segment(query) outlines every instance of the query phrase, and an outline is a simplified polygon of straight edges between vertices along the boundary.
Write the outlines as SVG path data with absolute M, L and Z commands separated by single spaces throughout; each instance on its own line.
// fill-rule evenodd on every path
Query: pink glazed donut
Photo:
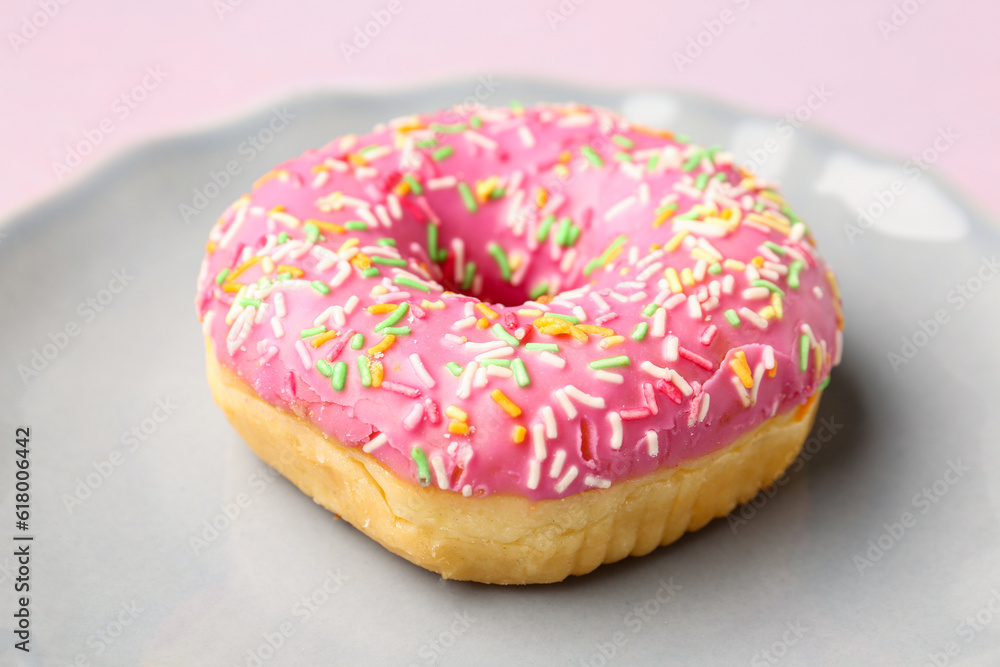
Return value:
M 573 104 L 502 108 L 471 107 L 394 119 L 364 136 L 346 136 L 276 167 L 227 210 L 212 229 L 198 283 L 197 308 L 207 342 L 209 379 L 216 400 L 253 450 L 310 496 L 392 551 L 445 577 L 493 583 L 550 583 L 668 543 L 750 499 L 789 466 L 810 431 L 820 394 L 842 352 L 842 310 L 835 276 L 816 251 L 808 228 L 771 185 L 733 164 L 731 154 L 631 122 L 609 111 Z

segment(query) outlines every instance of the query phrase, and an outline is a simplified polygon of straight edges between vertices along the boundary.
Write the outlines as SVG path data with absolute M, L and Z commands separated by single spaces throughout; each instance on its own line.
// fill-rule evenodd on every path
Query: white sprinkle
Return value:
M 487 374 L 491 376 L 506 378 L 513 377 L 514 374 L 512 369 L 498 365 L 491 365 L 485 366 Z
M 732 383 L 738 394 L 744 407 L 746 408 L 751 406 L 750 396 L 749 395 L 746 388 L 740 379 L 736 376 L 732 376 L 731 379 Z
M 656 457 L 659 451 L 658 442 L 658 436 L 656 431 L 652 430 L 648 430 L 645 434 L 649 456 Z
M 332 319 L 335 326 L 339 327 L 343 327 L 346 323 L 346 319 L 345 315 L 344 308 L 340 306 L 332 306 Z
M 534 147 L 535 143 L 535 138 L 529 127 L 526 125 L 521 125 L 518 129 L 518 134 L 523 144 L 529 148 Z
M 471 497 L 472 493 L 473 490 L 471 485 L 469 484 L 465 484 L 462 489 L 462 493 L 464 497 Z
M 545 363 L 561 369 L 565 367 L 566 363 L 566 360 L 544 349 L 539 355 L 539 360 Z
M 270 319 L 270 322 L 275 338 L 283 338 L 284 334 L 284 330 L 279 318 L 276 316 Z
M 550 469 L 549 476 L 552 478 L 557 478 L 561 473 L 567 456 L 565 450 L 560 449 L 555 452 Z
M 665 309 L 661 307 L 658 307 L 654 314 L 652 327 L 650 332 L 652 337 L 657 338 L 663 338 L 666 334 L 666 319 L 667 313 Z
M 747 300 L 770 298 L 770 290 L 762 286 L 760 287 L 753 287 L 742 290 L 742 297 Z
M 402 216 L 402 211 L 398 196 L 394 193 L 390 192 L 387 197 L 388 210 L 393 219 L 400 220 Z
M 653 376 L 660 379 L 669 379 L 671 371 L 666 368 L 660 368 L 648 360 L 644 360 L 640 365 L 640 368 L 644 371 Z
M 576 466 L 572 466 L 562 479 L 556 484 L 554 488 L 557 493 L 563 493 L 578 475 L 578 470 Z
M 693 276 L 696 282 L 700 282 L 704 280 L 708 265 L 706 261 L 700 258 L 697 262 L 693 271 Z
M 756 404 L 758 392 L 765 369 L 764 363 L 760 361 L 755 368 L 753 375 L 753 385 L 750 392 L 750 399 L 752 404 Z
M 733 291 L 735 283 L 735 277 L 731 274 L 727 274 L 722 281 L 722 292 L 727 295 L 731 294 Z
M 603 397 L 598 397 L 590 395 L 584 392 L 572 385 L 567 385 L 564 389 L 567 395 L 571 397 L 578 402 L 589 407 L 602 409 L 605 408 L 605 401 Z
M 796 222 L 791 228 L 788 239 L 792 243 L 798 243 L 803 237 L 807 228 L 802 222 Z
M 529 470 L 528 479 L 526 484 L 529 489 L 533 490 L 537 489 L 540 479 L 541 470 L 539 461 L 534 459 L 529 460 Z
M 464 329 L 475 325 L 477 318 L 474 316 L 469 316 L 453 323 L 453 328 L 460 329 Z
M 768 324 L 767 320 L 754 311 L 744 306 L 740 308 L 739 315 L 749 321 L 755 326 L 763 330 L 767 328 Z
M 804 323 L 801 327 L 801 332 L 805 334 L 809 337 L 810 341 L 810 349 L 818 346 L 819 345 L 818 341 L 811 328 L 808 324 Z
M 689 383 L 679 374 L 675 370 L 671 369 L 670 372 L 670 380 L 680 390 L 684 396 L 690 396 L 693 392 L 693 390 Z
M 603 218 L 606 222 L 611 220 L 623 212 L 637 201 L 636 195 L 630 195 L 615 204 L 605 212 Z
M 706 392 L 701 395 L 698 419 L 699 422 L 704 421 L 708 411 L 710 402 L 710 395 Z
M 675 335 L 671 335 L 666 338 L 664 346 L 664 357 L 666 361 L 671 363 L 676 361 L 678 358 L 679 340 Z
M 466 349 L 471 351 L 480 352 L 493 350 L 507 346 L 507 343 L 501 340 L 492 340 L 490 341 L 483 341 L 479 342 L 475 341 L 467 341 L 465 344 Z
M 319 326 L 324 325 L 333 313 L 334 306 L 331 306 L 325 310 L 318 316 L 313 320 L 313 326 Z
M 768 370 L 775 368 L 775 363 L 774 350 L 772 346 L 766 345 L 763 351 L 762 358 L 764 365 L 764 367 Z
M 454 258 L 454 269 L 455 281 L 460 284 L 464 282 L 465 274 L 464 252 L 465 248 L 464 243 L 461 239 L 457 237 L 453 239 L 451 244 Z
M 649 186 L 647 182 L 643 182 L 640 186 L 638 190 L 638 196 L 640 204 L 646 204 L 649 202 L 650 194 L 650 190 Z
M 352 271 L 352 265 L 346 261 L 343 261 L 338 269 L 337 273 L 333 276 L 329 282 L 329 285 L 335 289 L 344 283 L 350 275 Z
M 823 297 L 823 290 L 818 286 L 814 286 L 812 291 L 813 291 L 814 296 L 818 299 L 822 299 Z
M 641 273 L 636 276 L 636 281 L 641 282 L 645 282 L 663 268 L 663 264 L 661 262 L 657 262 L 644 269 Z
M 835 335 L 835 347 L 833 365 L 836 366 L 840 364 L 842 359 L 843 343 L 843 336 L 842 331 L 838 330 Z
M 574 316 L 581 322 L 585 322 L 588 317 L 586 312 L 580 305 L 575 305 L 572 310 Z
M 503 343 L 502 346 L 497 348 L 486 351 L 475 356 L 476 361 L 482 361 L 486 359 L 493 359 L 513 356 L 515 352 L 514 348 Z
M 473 383 L 473 386 L 477 388 L 482 388 L 488 386 L 488 375 L 486 367 L 479 367 L 476 372 Z
M 352 295 L 346 302 L 343 308 L 345 313 L 350 314 L 355 309 L 359 302 L 359 298 L 355 295 Z
M 457 177 L 453 175 L 444 176 L 427 180 L 426 187 L 429 190 L 436 190 L 454 187 L 457 185 Z
M 370 453 L 387 443 L 388 437 L 383 433 L 379 433 L 367 443 L 362 448 L 365 453 Z
M 463 135 L 469 142 L 492 151 L 496 149 L 498 145 L 496 141 L 479 133 L 472 130 L 466 130 Z
M 364 221 L 367 223 L 370 228 L 377 227 L 379 223 L 368 204 L 367 203 L 363 206 L 360 206 L 355 209 L 355 213 Z
M 663 303 L 663 307 L 667 310 L 671 310 L 675 308 L 686 301 L 687 301 L 687 296 L 682 293 L 677 293 L 669 298 Z
M 433 378 L 429 373 L 423 363 L 420 357 L 417 353 L 413 353 L 408 358 L 411 365 L 417 377 L 423 384 L 429 388 L 435 387 L 435 382 Z
M 575 418 L 578 414 L 577 410 L 563 389 L 556 389 L 553 393 L 557 401 L 563 409 L 569 419 Z
M 302 339 L 297 339 L 294 346 L 299 355 L 301 361 L 305 369 L 308 370 L 312 370 L 312 361 L 305 344 Z
M 622 374 L 607 371 L 602 369 L 599 369 L 594 372 L 595 379 L 606 382 L 616 384 L 624 384 L 624 378 Z
M 540 413 L 545 425 L 545 433 L 547 437 L 551 439 L 556 438 L 558 434 L 557 423 L 553 409 L 550 405 L 546 405 L 541 408 Z
M 602 313 L 610 310 L 610 306 L 601 296 L 596 293 L 592 292 L 590 295 L 591 299 L 598 305 L 599 311 Z
M 274 299 L 273 299 L 275 311 L 276 316 L 280 318 L 286 316 L 287 312 L 284 299 L 284 295 L 280 292 L 274 293 Z
M 461 378 L 461 382 L 457 392 L 457 396 L 464 399 L 468 398 L 471 394 L 473 380 L 478 368 L 478 363 L 475 361 L 470 361 L 464 370 Z
M 611 484 L 610 480 L 608 480 L 592 475 L 587 474 L 584 479 L 584 484 L 589 487 L 602 488 L 609 488 Z
M 449 489 L 449 484 L 443 460 L 440 456 L 436 455 L 431 458 L 430 462 L 434 471 L 437 482 L 440 489 L 445 490 Z
M 535 459 L 539 461 L 546 459 L 547 454 L 544 429 L 544 425 L 539 423 L 532 424 L 532 441 Z
M 218 244 L 218 248 L 225 248 L 239 230 L 246 220 L 249 210 L 248 205 L 242 205 L 236 212 L 233 219 L 222 238 Z
M 621 416 L 617 411 L 611 411 L 606 414 L 612 430 L 610 445 L 611 449 L 616 451 L 621 448 L 623 441 L 623 428 Z
M 703 315 L 701 305 L 696 296 L 692 294 L 687 299 L 688 313 L 691 318 L 699 320 L 703 318 Z
M 424 414 L 424 407 L 422 403 L 418 402 L 415 402 L 407 414 L 402 421 L 403 426 L 408 430 L 413 430 L 418 426 L 422 419 Z

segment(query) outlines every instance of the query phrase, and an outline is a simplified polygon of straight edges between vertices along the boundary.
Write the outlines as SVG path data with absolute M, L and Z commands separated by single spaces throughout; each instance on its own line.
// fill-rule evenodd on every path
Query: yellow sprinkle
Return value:
M 758 314 L 766 320 L 770 320 L 776 317 L 776 313 L 772 305 L 768 305 L 761 309 Z
M 338 254 L 345 252 L 351 248 L 359 245 L 360 241 L 357 237 L 353 237 L 348 239 L 342 244 L 338 250 Z
M 759 193 L 760 196 L 774 201 L 780 205 L 785 207 L 786 202 L 782 196 L 775 192 L 770 190 L 763 190 Z
M 512 432 L 512 442 L 519 444 L 524 442 L 527 433 L 527 429 L 521 425 L 516 425 Z
M 775 364 L 773 368 L 771 368 L 768 372 L 768 377 L 775 377 L 777 370 L 777 360 L 775 360 Z
M 227 275 L 225 282 L 232 282 L 242 273 L 263 258 L 260 256 L 255 256 L 240 265 Z
M 375 360 L 369 360 L 369 366 L 372 379 L 372 387 L 376 388 L 380 387 L 384 378 L 384 367 L 381 361 Z
M 475 308 L 484 316 L 488 318 L 497 318 L 500 316 L 483 302 L 479 302 L 475 304 Z
M 522 413 L 521 408 L 510 400 L 501 390 L 496 389 L 491 392 L 491 398 L 506 412 L 512 417 L 519 417 Z
M 621 245 L 613 250 L 607 257 L 601 266 L 605 266 L 616 260 L 619 255 L 624 251 L 624 245 Z
M 672 292 L 677 293 L 683 292 L 683 287 L 676 271 L 673 267 L 667 267 L 664 272 L 664 274 L 668 282 Z
M 691 252 L 691 258 L 703 260 L 710 264 L 717 262 L 717 257 L 700 247 L 694 247 Z
M 394 188 L 393 191 L 396 195 L 401 197 L 407 195 L 410 190 L 410 186 L 409 182 L 405 180 L 401 180 Z
M 690 232 L 686 230 L 677 233 L 664 245 L 664 249 L 667 253 L 676 251 L 683 241 L 689 234 Z
M 347 161 L 354 165 L 359 166 L 367 166 L 368 163 L 361 154 L 357 153 L 352 153 L 347 156 Z
M 375 355 L 383 353 L 393 345 L 396 339 L 396 336 L 392 334 L 387 334 L 381 341 L 367 350 L 366 355 L 373 358 Z
M 579 330 L 589 334 L 594 334 L 606 337 L 615 335 L 615 331 L 609 328 L 599 326 L 595 325 L 581 324 L 580 325 L 576 325 Z
M 686 267 L 680 272 L 680 279 L 683 284 L 690 287 L 696 284 L 693 273 L 690 268 Z
M 751 371 L 747 362 L 745 354 L 742 350 L 737 350 L 735 354 L 735 358 L 729 362 L 729 366 L 739 378 L 743 385 L 748 389 L 753 388 L 753 380 Z
M 723 261 L 723 267 L 735 271 L 741 271 L 745 270 L 746 266 L 743 262 L 738 260 L 732 259 L 727 259 Z
M 263 272 L 269 274 L 274 272 L 275 266 L 274 261 L 268 256 L 264 256 L 261 262 L 261 267 Z
M 539 187 L 536 191 L 536 196 L 535 201 L 536 207 L 540 209 L 543 208 L 548 200 L 548 192 L 546 189 Z
M 388 313 L 394 311 L 398 307 L 397 304 L 385 303 L 381 304 L 373 304 L 367 307 L 367 312 L 375 314 L 381 314 Z
M 445 414 L 452 419 L 462 422 L 468 422 L 468 414 L 460 408 L 454 405 L 449 405 L 445 411 Z
M 214 253 L 215 249 L 216 251 L 217 246 L 216 242 L 210 240 L 206 244 L 206 252 L 209 254 Z
M 385 294 L 389 291 L 384 285 L 378 284 L 370 289 L 370 294 L 377 296 Z
M 482 329 L 486 329 L 490 327 L 490 322 L 484 317 L 480 317 L 476 323 L 477 327 Z
M 459 421 L 451 421 L 448 426 L 448 429 L 451 434 L 462 435 L 467 435 L 469 432 L 469 427 L 467 423 Z
M 540 317 L 543 313 L 543 311 L 535 309 L 522 309 L 517 310 L 518 315 L 526 317 Z
M 553 170 L 556 174 L 558 178 L 562 180 L 566 180 L 570 176 L 570 172 L 568 168 L 563 164 L 558 164 L 553 167 Z
M 444 309 L 447 305 L 441 300 L 437 300 L 432 302 L 425 299 L 421 302 L 422 308 L 427 309 Z
M 785 222 L 772 216 L 763 215 L 755 213 L 749 213 L 746 215 L 747 219 L 764 225 L 782 233 L 787 236 L 790 232 L 790 226 Z
M 277 273 L 287 273 L 296 278 L 300 277 L 304 275 L 304 271 L 298 267 L 287 265 L 282 264 L 277 266 L 276 269 Z
M 599 346 L 603 349 L 608 349 L 614 346 L 625 342 L 625 337 L 620 335 L 615 335 L 603 339 L 599 342 Z
M 565 151 L 560 154 L 558 159 L 561 163 L 565 163 L 570 161 L 572 157 L 572 153 Z
M 338 335 L 338 332 L 331 330 L 324 333 L 314 337 L 309 341 L 314 348 L 318 348 L 326 342 L 334 338 Z
M 227 282 L 223 284 L 223 292 L 237 292 L 241 290 L 246 285 L 241 283 L 231 283 Z
M 498 178 L 494 176 L 477 182 L 475 186 L 475 191 L 476 199 L 481 203 L 485 202 L 496 188 L 498 184 Z
M 771 306 L 774 310 L 775 318 L 780 321 L 783 317 L 783 302 L 781 296 L 776 292 L 772 292 L 771 297 Z
M 837 280 L 835 275 L 832 270 L 827 270 L 826 275 L 829 284 L 834 295 L 837 300 L 841 300 L 841 294 Z
M 670 207 L 666 207 L 658 213 L 654 219 L 653 224 L 653 228 L 658 228 L 673 215 L 676 209 Z
M 523 260 L 523 256 L 520 252 L 514 251 L 509 254 L 509 266 L 511 271 L 515 271 L 519 268 Z

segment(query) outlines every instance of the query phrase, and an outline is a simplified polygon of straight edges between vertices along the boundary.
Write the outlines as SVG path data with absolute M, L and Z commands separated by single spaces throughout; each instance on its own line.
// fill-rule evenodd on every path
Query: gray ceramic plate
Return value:
M 0 421 L 2 519 L 0 663 L 26 659 L 12 648 L 14 534 L 31 535 L 31 652 L 24 664 L 312 665 L 899 664 L 997 665 L 1000 660 L 1000 387 L 998 227 L 915 164 L 888 161 L 814 132 L 686 95 L 597 91 L 488 79 L 388 95 L 320 95 L 296 99 L 211 130 L 152 143 L 113 161 L 87 180 L 0 227 L 0 294 L 2 369 Z M 272 165 L 342 133 L 367 131 L 378 120 L 462 102 L 477 93 L 491 103 L 576 100 L 622 110 L 635 119 L 685 132 L 700 143 L 720 143 L 783 184 L 788 199 L 813 226 L 822 251 L 839 273 L 846 310 L 846 354 L 820 407 L 818 426 L 791 474 L 752 504 L 665 549 L 557 585 L 508 588 L 445 581 L 389 553 L 315 504 L 259 461 L 235 434 L 211 399 L 204 376 L 202 339 L 194 310 L 194 283 L 209 227 L 224 207 Z M 32 515 L 27 533 L 14 529 L 15 427 L 31 426 Z M 921 158 L 928 163 L 951 142 L 945 127 Z

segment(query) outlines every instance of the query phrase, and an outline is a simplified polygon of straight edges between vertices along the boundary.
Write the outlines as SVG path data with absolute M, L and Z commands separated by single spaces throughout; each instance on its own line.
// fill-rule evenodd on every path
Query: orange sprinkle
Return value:
M 398 307 L 397 304 L 385 303 L 381 304 L 374 304 L 367 307 L 367 312 L 375 314 L 381 314 L 388 313 L 394 311 Z
M 673 215 L 676 209 L 669 207 L 665 207 L 661 212 L 656 215 L 653 222 L 653 228 L 658 228 Z
M 519 424 L 514 427 L 511 438 L 513 442 L 519 444 L 524 442 L 527 433 L 527 429 L 523 426 Z
M 548 192 L 546 189 L 539 187 L 536 191 L 536 207 L 540 209 L 543 208 L 548 200 Z
M 759 255 L 754 257 L 751 261 L 752 264 L 758 268 L 762 268 L 765 260 L 762 256 Z
M 615 331 L 609 328 L 594 325 L 584 324 L 576 325 L 578 329 L 586 333 L 599 335 L 605 337 L 615 335 Z
M 689 231 L 685 230 L 675 234 L 663 247 L 666 252 L 672 252 L 676 251 L 683 241 L 689 234 Z
M 331 330 L 312 338 L 310 342 L 314 348 L 318 348 L 326 342 L 338 336 L 338 332 Z
M 783 302 L 779 294 L 774 291 L 771 295 L 771 306 L 774 310 L 775 318 L 780 321 L 783 317 Z
M 206 244 L 206 252 L 210 254 L 214 252 L 216 250 L 217 246 L 216 242 L 210 240 Z
M 482 317 L 477 320 L 476 324 L 478 328 L 485 329 L 489 328 L 490 322 L 484 317 Z
M 729 366 L 739 378 L 743 385 L 748 389 L 753 387 L 753 381 L 752 374 L 746 359 L 745 353 L 741 350 L 737 350 L 735 354 L 735 358 L 729 362 Z
M 468 414 L 460 408 L 454 405 L 450 405 L 445 411 L 446 416 L 450 417 L 451 419 L 463 422 L 468 422 Z
M 818 399 L 820 392 L 817 391 L 811 395 L 807 401 L 798 407 L 793 417 L 795 421 L 802 421 L 809 412 L 814 402 Z
M 491 398 L 509 415 L 516 418 L 522 414 L 521 408 L 510 400 L 501 390 L 496 389 L 491 392 Z
M 338 224 L 312 219 L 307 219 L 305 223 L 310 223 L 325 231 L 328 231 L 336 233 L 345 233 L 346 231 L 344 227 Z
M 410 189 L 410 185 L 408 181 L 402 180 L 394 187 L 393 191 L 396 195 L 402 197 L 409 193 Z
M 572 154 L 567 151 L 563 151 L 559 156 L 559 161 L 563 163 L 569 162 L 572 158 Z
M 475 308 L 484 316 L 488 318 L 497 318 L 500 316 L 484 303 L 480 302 L 475 304 Z
M 775 377 L 777 370 L 777 360 L 775 360 L 775 365 L 769 371 L 768 369 L 767 375 L 772 378 Z
M 246 285 L 241 283 L 235 283 L 225 282 L 223 285 L 223 292 L 239 292 Z
M 366 166 L 369 164 L 362 155 L 358 153 L 352 153 L 347 156 L 347 160 L 353 165 L 358 166 Z
M 396 336 L 392 334 L 387 334 L 380 342 L 368 349 L 366 353 L 368 357 L 373 357 L 378 354 L 382 354 L 392 346 L 396 340 Z
M 467 423 L 459 421 L 451 421 L 449 424 L 448 429 L 450 433 L 458 435 L 467 435 L 469 432 L 469 427 Z
M 226 282 L 232 282 L 242 273 L 250 267 L 262 259 L 262 256 L 255 256 L 240 265 L 227 275 Z
M 305 274 L 300 268 L 294 266 L 286 265 L 282 264 L 277 266 L 276 269 L 279 274 L 284 273 L 289 273 L 293 277 L 298 278 Z
M 359 252 L 352 257 L 350 261 L 353 265 L 362 270 L 369 268 L 371 265 L 371 260 L 368 256 L 363 253 Z
M 384 378 L 384 367 L 381 361 L 375 360 L 369 360 L 369 366 L 372 379 L 372 387 L 377 388 L 381 386 Z

